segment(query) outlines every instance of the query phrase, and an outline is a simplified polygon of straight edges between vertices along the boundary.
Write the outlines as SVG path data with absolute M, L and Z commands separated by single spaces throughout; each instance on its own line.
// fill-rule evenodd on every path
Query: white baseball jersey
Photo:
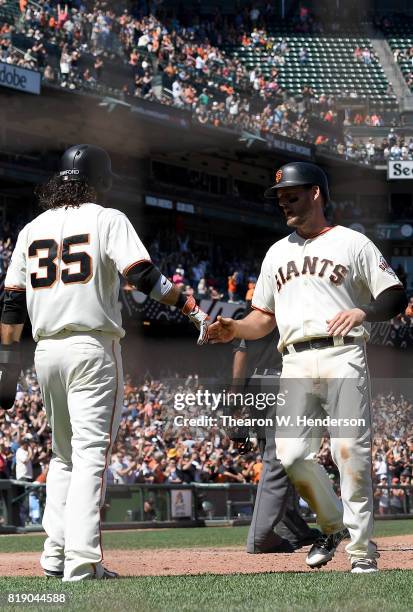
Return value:
M 314 238 L 306 239 L 295 232 L 274 244 L 265 256 L 254 293 L 252 305 L 258 309 L 275 314 L 280 335 L 278 347 L 280 351 L 288 344 L 315 337 L 327 336 L 327 321 L 335 316 L 339 311 L 359 307 L 370 302 L 372 295 L 374 299 L 387 288 L 402 284 L 375 245 L 361 233 L 341 226 L 326 229 Z M 353 328 L 350 335 L 368 339 L 371 325 L 365 322 L 363 325 Z
M 148 253 L 127 217 L 118 210 L 107 208 L 88 202 L 78 208 L 64 207 L 46 211 L 24 227 L 18 238 L 5 281 L 6 289 L 26 290 L 27 307 L 33 330 L 33 337 L 37 341 L 42 337 L 49 337 L 63 330 L 76 331 L 104 331 L 123 338 L 125 333 L 122 327 L 120 307 L 118 300 L 119 288 L 119 272 L 125 274 L 134 263 L 144 260 L 151 260 Z

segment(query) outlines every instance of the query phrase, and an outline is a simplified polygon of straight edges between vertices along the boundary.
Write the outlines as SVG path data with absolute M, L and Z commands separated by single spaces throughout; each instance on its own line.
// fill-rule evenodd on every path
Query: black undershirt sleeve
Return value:
M 26 293 L 25 291 L 6 290 L 5 291 L 1 322 L 5 324 L 22 324 L 25 322 L 27 314 Z
M 150 261 L 141 261 L 129 269 L 126 275 L 128 281 L 144 294 L 149 295 L 161 276 L 161 273 L 157 267 Z
M 364 305 L 360 307 L 367 315 L 366 320 L 369 322 L 380 322 L 389 320 L 400 313 L 404 312 L 408 302 L 406 294 L 403 287 L 396 285 L 385 290 L 377 296 L 377 298 L 367 305 Z

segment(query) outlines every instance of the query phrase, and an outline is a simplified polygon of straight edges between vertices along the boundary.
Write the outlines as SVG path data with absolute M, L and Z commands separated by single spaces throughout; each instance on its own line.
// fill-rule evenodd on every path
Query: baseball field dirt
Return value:
M 275 572 L 310 572 L 314 573 L 349 570 L 349 563 L 344 549 L 345 543 L 340 545 L 334 559 L 325 567 L 319 570 L 310 570 L 304 562 L 309 546 L 290 554 L 269 554 L 251 555 L 246 553 L 242 547 L 237 546 L 222 548 L 211 547 L 195 548 L 174 548 L 139 550 L 134 555 L 133 550 L 108 550 L 105 557 L 105 562 L 110 569 L 118 572 L 122 576 L 167 576 L 213 574 L 245 574 Z M 379 567 L 383 570 L 392 570 L 396 569 L 413 570 L 413 535 L 401 535 L 389 537 L 381 537 L 376 539 L 380 553 Z M 0 576 L 41 576 L 38 552 L 0 553 Z

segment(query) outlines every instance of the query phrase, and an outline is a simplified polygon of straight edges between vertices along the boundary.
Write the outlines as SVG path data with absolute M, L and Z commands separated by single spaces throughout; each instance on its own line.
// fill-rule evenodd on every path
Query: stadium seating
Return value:
M 405 25 L 401 24 L 392 27 L 392 37 L 388 38 L 388 43 L 393 53 L 397 48 L 402 52 L 413 46 L 413 27 L 407 23 Z M 400 68 L 406 80 L 413 70 L 413 64 L 411 59 L 401 58 L 398 62 Z M 409 89 L 413 90 L 413 85 L 411 85 Z
M 283 39 L 287 42 L 290 51 L 285 58 L 285 64 L 278 67 L 279 73 L 278 82 L 285 89 L 294 94 L 301 93 L 304 86 L 309 86 L 317 93 L 332 94 L 338 96 L 353 93 L 358 97 L 368 98 L 371 107 L 384 108 L 393 108 L 396 104 L 396 97 L 388 92 L 389 84 L 380 64 L 373 56 L 370 64 L 354 59 L 354 51 L 356 47 L 372 49 L 369 39 L 357 36 L 345 37 L 334 37 L 293 35 L 285 28 L 279 28 L 271 31 L 270 42 L 275 43 Z M 226 51 L 238 57 L 249 69 L 258 68 L 268 79 L 272 68 L 270 51 L 262 46 L 253 46 L 247 47 L 226 45 Z M 300 62 L 299 53 L 304 46 L 308 51 L 308 60 L 304 63 Z
M 7 22 L 13 25 L 20 16 L 19 2 L 16 0 L 7 0 L 4 4 L 0 4 L 0 21 Z

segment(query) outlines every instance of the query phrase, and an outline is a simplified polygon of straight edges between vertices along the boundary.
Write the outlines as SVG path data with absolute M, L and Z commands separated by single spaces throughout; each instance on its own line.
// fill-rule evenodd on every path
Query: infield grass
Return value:
M 95 581 L 67 584 L 57 580 L 46 580 L 42 578 L 0 578 L 0 606 L 2 610 L 20 610 L 24 607 L 32 610 L 50 610 L 51 606 L 27 605 L 7 605 L 8 593 L 65 593 L 67 597 L 66 604 L 52 606 L 52 608 L 72 612 L 87 611 L 95 609 L 114 612 L 129 610 L 171 612 L 213 611 L 217 610 L 259 612 L 281 611 L 308 612 L 324 611 L 333 612 L 376 612 L 381 609 L 390 612 L 405 612 L 413 610 L 413 572 L 394 570 L 372 575 L 361 576 L 335 572 L 314 574 L 300 573 L 229 575 L 124 578 L 119 580 Z
M 210 527 L 206 528 L 179 528 L 151 530 L 103 532 L 103 545 L 105 550 L 116 549 L 143 549 L 176 548 L 221 547 L 236 546 L 244 546 L 246 541 L 248 527 Z M 0 552 L 34 552 L 41 551 L 45 537 L 44 534 L 26 534 L 22 535 L 10 535 L 0 536 Z M 408 534 L 413 534 L 413 519 L 407 520 L 383 521 L 375 521 L 375 537 L 396 536 Z

